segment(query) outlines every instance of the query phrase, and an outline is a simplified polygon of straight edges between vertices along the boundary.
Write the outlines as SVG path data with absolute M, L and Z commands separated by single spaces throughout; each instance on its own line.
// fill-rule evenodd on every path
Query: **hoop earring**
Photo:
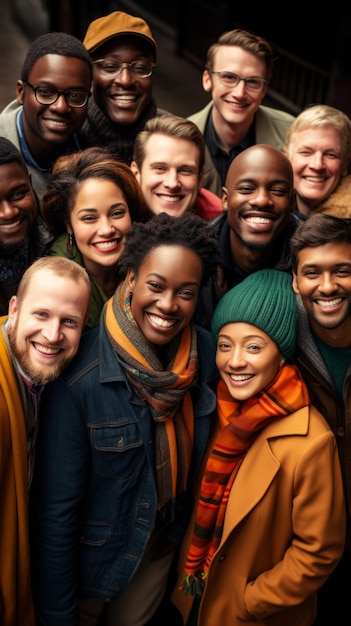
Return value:
M 74 237 L 73 233 L 68 233 L 67 242 L 67 253 L 68 257 L 70 260 L 74 260 L 75 258 L 75 254 Z

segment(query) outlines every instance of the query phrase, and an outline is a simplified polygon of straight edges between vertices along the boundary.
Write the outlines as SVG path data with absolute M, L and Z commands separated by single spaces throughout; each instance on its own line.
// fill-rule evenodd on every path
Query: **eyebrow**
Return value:
M 185 166 L 186 167 L 193 169 L 197 169 L 198 167 L 196 164 L 188 162 L 184 162 L 175 166 L 178 169 Z M 149 163 L 150 166 L 161 165 L 169 167 L 170 165 L 167 161 L 163 161 L 157 160 L 158 161 L 153 161 Z M 173 165 L 170 166 L 173 167 Z
M 311 269 L 315 269 L 326 268 L 326 266 L 322 263 L 306 263 L 302 265 L 301 266 L 301 272 L 302 270 Z M 343 262 L 332 264 L 331 266 L 327 265 L 327 269 L 331 270 L 340 268 L 345 266 L 349 268 L 351 268 L 351 261 L 341 261 Z
M 155 272 L 151 272 L 151 273 L 147 275 L 147 278 L 152 278 L 152 277 L 156 278 L 165 282 L 167 282 L 167 278 Z M 200 282 L 196 281 L 186 281 L 182 283 L 181 282 L 181 286 L 194 285 L 198 286 Z
M 265 338 L 261 335 L 257 333 L 252 333 L 254 334 L 244 335 L 243 339 L 246 340 L 261 339 L 261 340 Z M 228 335 L 223 333 L 219 333 L 218 335 L 218 339 L 221 338 L 229 339 L 230 340 L 232 339 L 231 335 Z M 227 322 L 228 325 L 237 323 L 239 322 Z
M 289 186 L 290 186 L 290 181 L 286 178 L 278 178 L 276 179 L 270 180 L 265 183 L 266 184 L 283 184 Z M 242 177 L 244 178 L 239 178 L 234 184 L 246 183 L 257 184 L 257 179 L 252 177 Z
M 99 212 L 99 209 L 95 207 L 83 207 L 76 212 L 79 214 L 82 212 L 87 212 L 94 213 Z M 126 203 L 122 202 L 117 202 L 110 205 L 109 210 L 112 209 L 114 209 L 120 207 L 125 207 L 127 206 Z

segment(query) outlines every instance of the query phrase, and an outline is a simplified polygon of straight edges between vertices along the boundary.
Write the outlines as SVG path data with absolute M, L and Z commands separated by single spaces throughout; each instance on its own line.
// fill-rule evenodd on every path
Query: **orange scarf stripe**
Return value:
M 109 330 L 114 337 L 118 337 L 118 341 L 120 345 L 125 351 L 129 353 L 132 358 L 137 360 L 143 365 L 148 368 L 152 366 L 139 352 L 132 342 L 128 338 L 124 333 L 120 332 L 120 328 L 115 317 L 113 310 L 113 300 L 111 297 L 106 304 L 106 324 Z
M 258 395 L 241 403 L 233 399 L 223 381 L 219 382 L 217 390 L 217 410 L 220 429 L 217 439 L 209 456 L 201 485 L 192 540 L 187 556 L 183 589 L 189 593 L 189 576 L 203 582 L 214 554 L 219 546 L 222 533 L 227 503 L 233 482 L 248 449 L 259 431 L 272 421 L 284 417 L 308 404 L 309 400 L 308 392 L 297 368 L 292 365 L 285 365 L 279 371 L 272 383 Z
M 180 336 L 170 343 L 167 349 L 169 353 L 166 361 L 170 363 L 169 370 L 165 369 L 156 350 L 146 339 L 136 322 L 131 311 L 131 294 L 126 279 L 117 289 L 114 296 L 108 300 L 105 306 L 105 320 L 106 328 L 115 351 L 121 359 L 122 364 L 129 382 L 137 395 L 149 405 L 154 423 L 155 462 L 159 510 L 168 502 L 184 492 L 187 487 L 187 480 L 191 462 L 194 439 L 194 420 L 193 405 L 190 389 L 196 380 L 198 363 L 197 352 L 197 335 L 194 327 L 190 323 L 182 329 Z

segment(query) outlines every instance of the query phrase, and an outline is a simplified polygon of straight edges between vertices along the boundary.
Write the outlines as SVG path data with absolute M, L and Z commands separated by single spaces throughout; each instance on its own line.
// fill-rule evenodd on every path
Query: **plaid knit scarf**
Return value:
M 117 289 L 113 297 L 105 305 L 105 322 L 110 341 L 126 373 L 127 379 L 138 397 L 148 403 L 155 425 L 155 462 L 158 499 L 158 509 L 161 511 L 168 501 L 185 492 L 192 454 L 194 434 L 194 420 L 192 400 L 189 389 L 195 384 L 197 376 L 197 337 L 195 328 L 189 324 L 167 347 L 166 370 L 153 346 L 146 339 L 133 317 L 130 306 L 132 295 L 125 280 Z
M 220 543 L 228 499 L 233 482 L 246 453 L 259 431 L 272 421 L 290 414 L 308 404 L 309 400 L 307 389 L 296 367 L 292 365 L 285 365 L 279 371 L 272 383 L 258 394 L 243 402 L 234 401 L 224 382 L 220 380 L 217 390 L 218 415 L 220 430 L 213 448 L 208 458 L 200 489 L 200 494 L 196 514 L 194 531 L 185 566 L 185 577 L 181 588 L 186 594 L 201 595 L 204 583 L 210 563 Z

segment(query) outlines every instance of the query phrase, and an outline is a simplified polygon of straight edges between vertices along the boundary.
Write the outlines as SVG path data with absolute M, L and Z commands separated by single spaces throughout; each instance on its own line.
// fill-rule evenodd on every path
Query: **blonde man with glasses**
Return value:
M 188 117 L 199 127 L 204 136 L 207 145 L 203 186 L 220 195 L 230 163 L 243 150 L 255 144 L 269 144 L 279 149 L 283 148 L 286 131 L 295 118 L 287 112 L 262 105 L 273 72 L 274 58 L 270 44 L 264 39 L 256 34 L 239 29 L 235 29 L 221 35 L 216 43 L 212 44 L 207 53 L 206 66 L 202 76 L 202 84 L 205 91 L 211 94 L 211 101 L 203 109 Z

